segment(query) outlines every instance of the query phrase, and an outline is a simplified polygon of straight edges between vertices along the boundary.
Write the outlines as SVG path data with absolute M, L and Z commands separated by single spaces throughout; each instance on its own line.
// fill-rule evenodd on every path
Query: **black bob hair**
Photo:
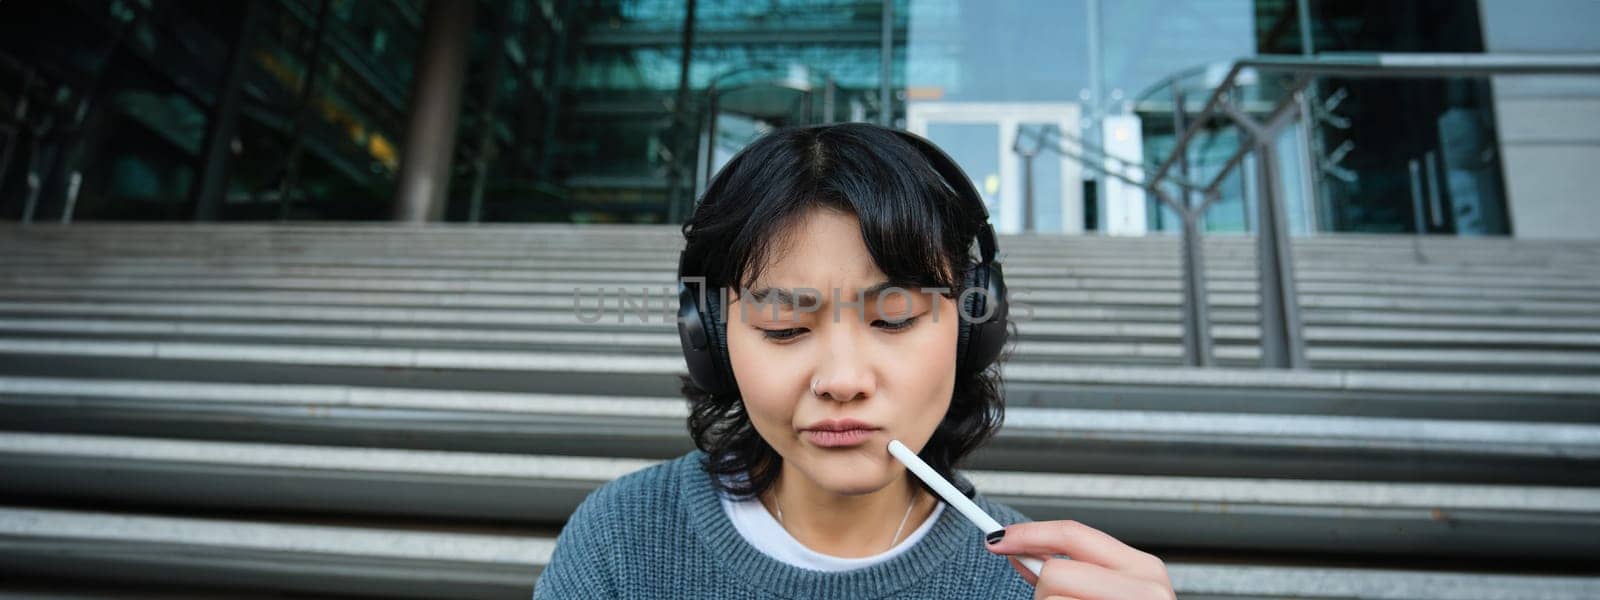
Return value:
M 709 300 L 720 302 L 722 289 L 751 289 L 786 236 L 809 210 L 828 207 L 857 217 L 866 248 L 888 280 L 904 288 L 944 287 L 952 299 L 962 291 L 966 273 L 978 263 L 971 246 L 985 219 L 982 207 L 962 202 L 921 152 L 886 126 L 851 122 L 778 129 L 765 134 L 736 154 L 714 177 L 682 230 L 686 243 L 683 259 L 684 276 L 704 276 Z M 739 396 L 713 395 L 681 375 L 681 393 L 690 401 L 689 430 L 697 447 L 707 455 L 702 465 L 720 491 L 738 498 L 765 493 L 781 472 L 782 457 L 757 433 Z M 998 366 L 1009 357 L 1009 349 L 991 366 L 975 372 L 957 372 L 950 407 L 919 456 L 970 498 L 977 494 L 974 485 L 954 473 L 965 457 L 994 437 L 1004 419 L 1003 385 Z M 1014 350 L 1015 322 L 1008 323 Z

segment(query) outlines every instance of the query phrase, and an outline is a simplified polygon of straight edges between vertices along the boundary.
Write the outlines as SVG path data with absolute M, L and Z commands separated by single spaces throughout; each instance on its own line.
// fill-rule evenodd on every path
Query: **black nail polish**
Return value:
M 995 544 L 1001 541 L 1005 534 L 1005 530 L 1001 529 L 987 534 L 986 538 L 988 544 Z

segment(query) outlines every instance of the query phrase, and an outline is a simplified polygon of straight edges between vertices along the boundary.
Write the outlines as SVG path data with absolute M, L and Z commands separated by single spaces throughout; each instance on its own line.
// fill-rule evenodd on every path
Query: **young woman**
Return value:
M 680 328 L 690 372 L 681 389 L 692 405 L 688 425 L 697 449 L 675 459 L 618 478 L 592 493 L 571 516 L 533 593 L 541 598 L 1070 598 L 1171 599 L 1172 587 L 1162 560 L 1075 521 L 1033 522 L 1016 510 L 985 497 L 955 471 L 958 463 L 993 436 L 1003 420 L 1003 396 L 996 362 L 1007 333 L 1005 295 L 986 210 L 972 185 L 944 153 L 919 136 L 861 122 L 777 130 L 739 152 L 715 177 L 683 230 L 687 244 L 680 258 Z M 1004 526 L 1003 535 L 989 539 L 887 453 L 889 440 L 897 438 Z M 1013 556 L 1048 558 L 1037 579 Z

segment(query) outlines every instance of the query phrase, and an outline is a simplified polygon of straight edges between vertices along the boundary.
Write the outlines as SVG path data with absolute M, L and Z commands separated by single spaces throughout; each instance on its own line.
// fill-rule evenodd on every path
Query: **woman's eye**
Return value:
M 764 330 L 764 336 L 768 339 L 780 341 L 791 339 L 804 332 L 805 328 L 790 328 L 792 329 L 774 330 Z
M 779 341 L 790 340 L 807 331 L 804 327 L 776 330 L 763 330 L 764 337 L 770 340 Z M 874 325 L 880 325 L 887 331 L 898 331 L 907 329 L 914 325 L 919 317 L 911 317 L 898 321 L 879 320 L 874 321 Z
M 877 320 L 874 324 L 881 323 L 886 325 L 885 329 L 892 331 L 896 331 L 906 329 L 912 326 L 916 321 L 918 317 L 911 317 L 898 321 Z

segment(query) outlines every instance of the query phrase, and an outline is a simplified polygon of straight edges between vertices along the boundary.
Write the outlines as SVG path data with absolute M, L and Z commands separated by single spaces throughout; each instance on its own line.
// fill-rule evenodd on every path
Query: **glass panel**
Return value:
M 1063 229 L 1062 216 L 1064 202 L 1068 201 L 1062 183 L 1062 156 L 1045 150 L 1032 159 L 1031 177 L 1033 198 L 1033 223 L 1031 227 L 1024 222 L 1024 230 L 1042 233 L 1060 233 Z M 1054 128 L 1054 123 L 1022 123 L 1021 126 L 1036 129 L 1041 127 Z M 1027 159 L 1019 159 L 1020 163 Z M 1025 181 L 1019 185 L 1026 185 Z
M 975 0 L 914 0 L 910 6 L 907 72 L 910 92 L 920 98 L 953 101 L 1063 101 L 1077 98 L 1089 88 L 1086 47 L 1085 0 L 1037 0 L 1021 2 L 991 2 Z
M 928 138 L 949 154 L 962 168 L 977 188 L 984 200 L 992 219 L 998 218 L 1001 187 L 1003 183 L 998 152 L 999 126 L 991 123 L 975 124 L 949 123 L 931 123 L 928 129 Z

